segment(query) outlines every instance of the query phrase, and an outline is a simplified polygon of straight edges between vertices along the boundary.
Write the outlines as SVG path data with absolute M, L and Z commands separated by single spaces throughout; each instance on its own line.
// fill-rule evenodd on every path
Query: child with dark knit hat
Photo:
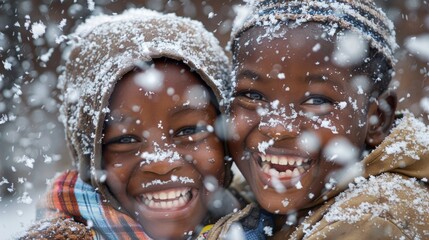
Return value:
M 79 26 L 71 39 L 72 45 L 59 85 L 62 92 L 61 116 L 65 126 L 66 136 L 77 170 L 67 171 L 55 179 L 38 212 L 38 219 L 44 219 L 30 229 L 22 239 L 166 239 L 185 239 L 198 236 L 202 239 L 215 220 L 238 207 L 237 202 L 225 188 L 230 182 L 230 162 L 225 161 L 225 145 L 219 135 L 223 130 L 222 121 L 218 121 L 230 92 L 227 80 L 229 72 L 229 61 L 213 35 L 205 30 L 201 23 L 171 14 L 164 14 L 144 9 L 132 9 L 117 15 L 101 15 L 88 19 L 85 24 Z
M 395 42 L 395 33 L 392 25 L 383 12 L 370 0 L 321 0 L 285 1 L 267 0 L 248 2 L 238 15 L 233 30 L 230 46 L 233 57 L 233 82 L 234 92 L 230 110 L 231 125 L 234 129 L 229 141 L 231 156 L 249 184 L 257 203 L 222 219 L 222 224 L 215 225 L 210 237 L 216 239 L 227 235 L 241 227 L 247 239 L 261 239 L 268 237 L 281 239 L 429 239 L 429 192 L 427 183 L 429 176 L 429 128 L 407 112 L 401 119 L 395 120 L 396 94 L 388 87 L 393 73 Z M 249 228 L 248 222 L 260 222 Z M 274 221 L 274 225 L 268 225 L 270 218 Z

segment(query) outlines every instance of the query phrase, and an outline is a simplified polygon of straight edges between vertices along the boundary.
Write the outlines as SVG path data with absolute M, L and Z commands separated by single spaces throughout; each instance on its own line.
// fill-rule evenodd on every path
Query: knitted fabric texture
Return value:
M 37 239 L 44 239 L 45 237 L 56 236 L 65 233 L 69 234 L 67 239 L 79 239 L 91 236 L 91 239 L 131 239 L 150 240 L 151 238 L 145 234 L 144 230 L 138 222 L 126 214 L 115 209 L 90 185 L 82 181 L 79 177 L 79 173 L 75 170 L 71 170 L 62 173 L 53 180 L 51 188 L 46 194 L 38 207 L 37 215 L 37 219 L 41 219 L 41 222 L 30 229 L 22 239 L 35 239 L 31 237 L 35 235 Z M 208 233 L 211 229 L 212 225 L 204 226 L 196 239 L 202 240 L 206 239 Z M 51 231 L 41 231 L 43 226 Z M 86 225 L 90 230 L 86 229 Z M 76 235 L 76 238 L 71 237 Z
M 369 41 L 371 47 L 376 49 L 383 54 L 392 68 L 396 60 L 393 55 L 394 51 L 398 47 L 395 37 L 396 35 L 393 24 L 381 9 L 376 6 L 372 0 L 289 0 L 285 1 L 271 0 L 247 0 L 246 4 L 238 14 L 237 18 L 235 19 L 231 35 L 230 48 L 234 46 L 234 41 L 239 37 L 241 33 L 254 26 L 267 26 L 274 25 L 280 21 L 295 21 L 296 23 L 313 22 L 320 22 L 329 23 L 342 29 L 350 30 L 362 36 L 365 40 Z
M 46 195 L 44 200 L 38 210 L 37 219 L 47 219 L 59 217 L 73 218 L 75 221 L 83 223 L 90 227 L 93 231 L 94 239 L 150 239 L 145 233 L 140 224 L 127 215 L 114 209 L 103 197 L 98 194 L 92 186 L 82 181 L 79 177 L 77 171 L 68 171 L 63 173 L 53 181 L 51 190 Z
M 101 143 L 103 126 L 106 114 L 109 112 L 108 101 L 117 81 L 125 74 L 135 68 L 141 66 L 155 58 L 165 57 L 183 62 L 200 75 L 203 81 L 213 90 L 221 107 L 223 106 L 230 91 L 228 83 L 229 61 L 217 39 L 203 27 L 202 23 L 170 14 L 163 14 L 145 9 L 131 9 L 121 14 L 110 16 L 102 15 L 91 18 L 77 28 L 75 34 L 70 37 L 71 47 L 64 71 L 60 77 L 59 88 L 61 92 L 62 105 L 60 109 L 62 122 L 65 126 L 66 137 L 73 159 L 79 170 L 80 176 L 84 181 L 89 183 L 110 200 L 113 206 L 120 206 L 111 195 L 103 182 L 106 176 L 102 169 L 101 153 L 102 149 Z

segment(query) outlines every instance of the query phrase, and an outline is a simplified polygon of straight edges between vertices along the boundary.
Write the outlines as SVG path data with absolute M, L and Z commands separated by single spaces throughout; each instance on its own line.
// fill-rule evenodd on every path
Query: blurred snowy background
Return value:
M 125 9 L 136 7 L 145 7 L 163 12 L 174 12 L 178 15 L 190 17 L 202 21 L 206 27 L 218 37 L 222 45 L 226 45 L 234 16 L 233 5 L 241 2 L 237 0 L 220 1 L 216 0 L 139 0 L 128 1 L 110 0 L 0 0 L 0 220 L 0 239 L 8 239 L 31 223 L 35 217 L 35 206 L 45 189 L 47 181 L 57 173 L 71 167 L 71 162 L 65 144 L 63 127 L 57 118 L 57 93 L 56 89 L 58 70 L 61 60 L 61 52 L 65 45 L 65 36 L 87 17 L 91 14 L 121 12 Z M 397 27 L 398 41 L 401 47 L 397 54 L 399 61 L 396 68 L 397 73 L 392 84 L 398 88 L 399 109 L 406 108 L 428 121 L 429 100 L 429 0 L 378 0 L 379 5 L 384 8 Z

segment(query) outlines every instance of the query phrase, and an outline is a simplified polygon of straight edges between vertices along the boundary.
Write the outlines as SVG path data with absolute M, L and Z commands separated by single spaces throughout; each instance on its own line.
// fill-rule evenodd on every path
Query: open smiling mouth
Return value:
M 273 178 L 277 178 L 280 180 L 284 180 L 300 178 L 301 175 L 303 174 L 310 168 L 309 159 L 297 156 L 286 156 L 272 155 L 268 154 L 266 155 L 258 154 L 258 162 L 263 172 Z
M 192 200 L 193 196 L 195 196 L 197 189 L 188 187 L 186 188 L 181 188 L 169 189 L 161 191 L 146 193 L 140 195 L 139 197 L 141 202 L 151 209 L 158 210 L 174 210 L 179 209 L 187 205 Z

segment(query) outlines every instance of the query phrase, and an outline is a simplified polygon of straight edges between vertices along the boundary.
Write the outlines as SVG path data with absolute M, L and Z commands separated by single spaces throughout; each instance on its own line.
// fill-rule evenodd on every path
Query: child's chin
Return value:
M 289 201 L 289 204 L 284 203 L 284 199 L 280 200 L 280 199 L 276 202 L 278 203 L 272 204 L 275 202 L 273 201 L 270 203 L 261 204 L 261 207 L 265 210 L 269 212 L 274 214 L 285 215 L 293 213 L 300 209 L 300 206 L 292 206 Z
M 186 226 L 182 226 L 167 224 L 165 222 L 162 222 L 158 223 L 154 224 L 156 225 L 144 227 L 146 234 L 152 239 L 160 240 L 167 239 L 189 239 L 189 238 L 193 233 L 193 229 Z
M 199 228 L 199 224 L 204 220 L 197 217 L 199 216 L 190 216 L 186 219 L 180 219 L 173 220 L 168 218 L 162 219 L 150 219 L 146 218 L 144 219 L 140 219 L 139 221 L 145 231 L 145 233 L 153 239 L 187 239 L 194 234 L 195 229 Z
M 263 188 L 256 190 L 255 196 L 260 206 L 267 211 L 271 213 L 278 214 L 282 214 L 282 215 L 290 213 L 302 208 L 310 202 L 306 196 L 306 192 L 302 189 L 288 189 L 284 192 L 278 192 L 278 190 L 273 188 Z

